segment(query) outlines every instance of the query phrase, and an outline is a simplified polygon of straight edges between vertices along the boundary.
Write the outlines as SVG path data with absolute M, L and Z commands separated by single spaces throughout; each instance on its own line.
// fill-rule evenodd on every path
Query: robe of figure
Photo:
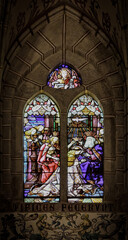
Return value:
M 58 167 L 58 163 L 56 162 L 51 158 L 47 157 L 47 155 L 49 148 L 49 144 L 46 143 L 41 146 L 37 161 L 38 163 L 39 164 L 40 164 L 42 168 L 41 181 L 43 183 L 45 183 L 57 168 Z

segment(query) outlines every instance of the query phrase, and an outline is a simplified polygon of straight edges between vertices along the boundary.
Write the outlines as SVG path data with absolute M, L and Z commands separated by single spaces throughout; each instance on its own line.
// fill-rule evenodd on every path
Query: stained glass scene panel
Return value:
M 104 153 L 103 155 L 104 143 L 104 121 L 103 112 L 97 101 L 94 98 L 87 94 L 85 94 L 77 99 L 71 106 L 68 113 L 68 201 L 71 202 L 94 203 L 101 203 L 103 198 L 103 161 Z
M 60 190 L 60 143 L 59 139 L 60 131 L 60 118 L 59 111 L 56 105 L 49 97 L 44 94 L 40 94 L 32 100 L 29 103 L 25 108 L 24 113 L 24 202 L 59 202 Z
M 65 64 L 61 65 L 60 65 L 57 67 L 49 74 L 48 79 L 47 85 L 50 87 L 60 89 L 70 89 L 78 87 L 81 85 L 81 79 L 79 75 L 74 69 L 67 65 L 63 65 Z

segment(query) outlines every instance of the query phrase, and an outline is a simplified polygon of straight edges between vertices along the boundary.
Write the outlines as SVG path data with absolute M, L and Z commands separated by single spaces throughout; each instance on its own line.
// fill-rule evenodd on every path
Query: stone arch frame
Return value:
M 19 50 L 20 48 L 17 42 L 10 51 L 7 58 L 12 66 L 5 67 L 3 78 L 3 127 L 4 131 L 3 140 L 3 155 L 4 163 L 2 169 L 5 179 L 2 186 L 3 198 L 22 201 L 21 192 L 17 192 L 17 196 L 15 196 L 16 190 L 19 190 L 19 186 L 21 186 L 21 170 L 22 166 L 21 149 L 22 142 L 21 141 L 21 122 L 21 114 L 24 103 L 32 94 L 43 88 L 46 91 L 54 96 L 56 95 L 57 100 L 60 105 L 62 115 L 61 120 L 63 124 L 62 132 L 64 133 L 66 128 L 65 120 L 67 115 L 66 108 L 73 97 L 77 94 L 86 89 L 96 94 L 99 99 L 102 103 L 105 113 L 105 125 L 106 129 L 105 140 L 107 144 L 105 148 L 105 153 L 107 157 L 105 161 L 105 180 L 106 190 L 104 200 L 106 202 L 116 201 L 116 197 L 120 197 L 124 190 L 125 185 L 124 176 L 124 147 L 123 138 L 124 124 L 123 111 L 124 113 L 123 104 L 124 99 L 123 92 L 124 84 L 122 70 L 119 66 L 113 67 L 120 59 L 119 55 L 115 57 L 116 51 L 112 44 L 108 46 L 109 40 L 102 31 L 96 34 L 97 26 L 88 19 L 84 17 L 81 25 L 84 30 L 90 28 L 86 32 L 86 36 L 90 30 L 91 34 L 100 40 L 101 44 L 96 43 L 94 47 L 90 47 L 89 51 L 85 54 L 89 62 L 91 61 L 90 53 L 94 53 L 93 70 L 100 66 L 103 72 L 107 72 L 101 77 L 99 76 L 94 80 L 90 82 L 83 82 L 83 85 L 78 89 L 71 93 L 69 89 L 68 93 L 62 91 L 58 94 L 55 90 L 53 91 L 47 88 L 45 84 L 38 83 L 38 81 L 32 81 L 28 77 L 28 73 L 33 71 L 34 66 L 37 67 L 40 65 L 39 60 L 35 61 L 33 65 L 29 64 L 21 59 L 19 65 L 12 68 L 14 65 L 15 58 L 23 49 Z M 94 52 L 100 44 L 105 51 L 111 53 L 110 57 L 106 57 L 101 61 L 97 61 L 98 58 Z M 68 11 L 76 20 L 77 25 L 81 14 L 67 6 L 64 11 L 63 6 L 61 8 L 63 18 Z M 26 41 L 31 34 L 27 31 L 19 38 L 21 46 L 24 48 Z M 82 71 L 82 79 L 89 79 L 89 76 L 83 72 L 86 70 L 87 62 L 85 61 L 80 67 L 76 66 Z M 31 26 L 34 33 L 40 29 L 43 20 L 41 19 Z M 59 59 L 55 58 L 54 64 L 51 57 L 51 67 L 57 63 L 62 59 L 64 60 L 64 53 L 65 49 L 63 49 L 63 53 Z M 77 65 L 73 58 L 67 54 L 68 61 L 73 65 Z M 64 190 L 60 198 L 66 201 L 66 186 L 64 186 Z M 78 58 L 81 53 L 78 48 L 77 52 L 75 44 L 73 50 Z M 66 149 L 62 147 L 61 152 L 62 150 L 64 159 L 66 155 Z M 63 103 L 62 97 L 66 99 L 67 97 L 66 103 L 64 108 L 62 107 Z M 103 92 L 105 86 L 107 87 L 108 93 L 110 90 L 110 95 Z M 39 54 L 43 59 L 43 54 L 35 48 L 35 52 Z M 106 140 L 109 138 L 108 134 L 112 135 L 111 143 Z M 7 195 L 4 191 L 4 184 L 8 185 L 7 188 Z M 43 66 L 49 71 L 49 67 L 43 61 Z M 53 11 L 56 17 L 59 8 Z M 49 26 L 44 16 L 45 27 Z M 117 190 L 115 197 L 111 192 L 115 192 L 115 186 Z M 114 184 L 111 190 L 109 188 L 112 181 Z M 90 76 L 94 79 L 94 73 L 90 72 Z M 62 160 L 62 168 L 65 169 L 65 164 Z M 49 18 L 52 24 L 52 18 L 50 15 L 52 11 L 49 14 Z M 66 170 L 65 173 L 61 178 L 62 182 L 66 174 Z M 28 93 L 23 91 L 30 87 Z M 10 79 L 13 81 L 15 75 L 15 80 L 10 85 Z M 13 186 L 16 181 L 17 183 L 17 188 Z M 30 88 L 31 84 L 35 86 L 34 88 Z M 111 126 L 113 134 L 109 131 Z M 25 81 L 28 83 L 27 88 L 26 88 Z M 63 135 L 65 139 L 65 135 L 61 133 L 61 139 Z M 24 70 L 24 63 L 27 66 Z M 8 161 L 9 166 L 5 164 Z M 52 50 L 54 53 L 54 45 Z M 98 53 L 100 53 L 101 49 L 100 48 Z M 63 139 L 62 144 L 63 146 L 64 141 Z M 18 145 L 16 143 L 18 139 Z M 116 131 L 116 136 L 114 135 Z

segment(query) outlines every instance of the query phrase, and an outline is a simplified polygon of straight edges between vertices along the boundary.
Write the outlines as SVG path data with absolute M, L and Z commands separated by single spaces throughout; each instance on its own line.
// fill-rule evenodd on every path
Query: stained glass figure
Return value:
M 60 118 L 59 111 L 55 103 L 49 97 L 44 94 L 39 94 L 29 102 L 26 106 L 24 110 L 24 202 L 59 202 L 60 182 L 60 171 L 59 167 L 60 155 L 60 146 L 59 142 L 60 124 Z
M 74 69 L 67 65 L 63 65 L 65 64 L 61 65 L 60 65 L 57 67 L 49 74 L 48 79 L 47 85 L 50 87 L 60 89 L 70 89 L 78 87 L 81 85 L 81 79 L 79 75 Z
M 85 203 L 102 202 L 103 194 L 103 159 L 104 153 L 103 155 L 104 137 L 104 120 L 103 111 L 101 107 L 98 102 L 91 95 L 85 94 L 77 99 L 71 106 L 68 113 L 68 202 L 80 202 Z

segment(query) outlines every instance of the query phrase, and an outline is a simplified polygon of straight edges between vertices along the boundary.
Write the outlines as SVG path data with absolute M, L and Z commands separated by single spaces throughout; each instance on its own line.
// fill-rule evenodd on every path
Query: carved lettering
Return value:
M 88 212 L 112 212 L 114 208 L 113 204 L 78 204 L 80 203 L 73 204 L 69 203 L 71 204 L 62 203 L 64 204 L 51 204 L 29 203 L 20 203 L 16 202 L 11 205 L 10 209 L 5 209 L 5 211 L 22 212 L 47 212 L 58 211 L 69 212 L 73 211 Z

